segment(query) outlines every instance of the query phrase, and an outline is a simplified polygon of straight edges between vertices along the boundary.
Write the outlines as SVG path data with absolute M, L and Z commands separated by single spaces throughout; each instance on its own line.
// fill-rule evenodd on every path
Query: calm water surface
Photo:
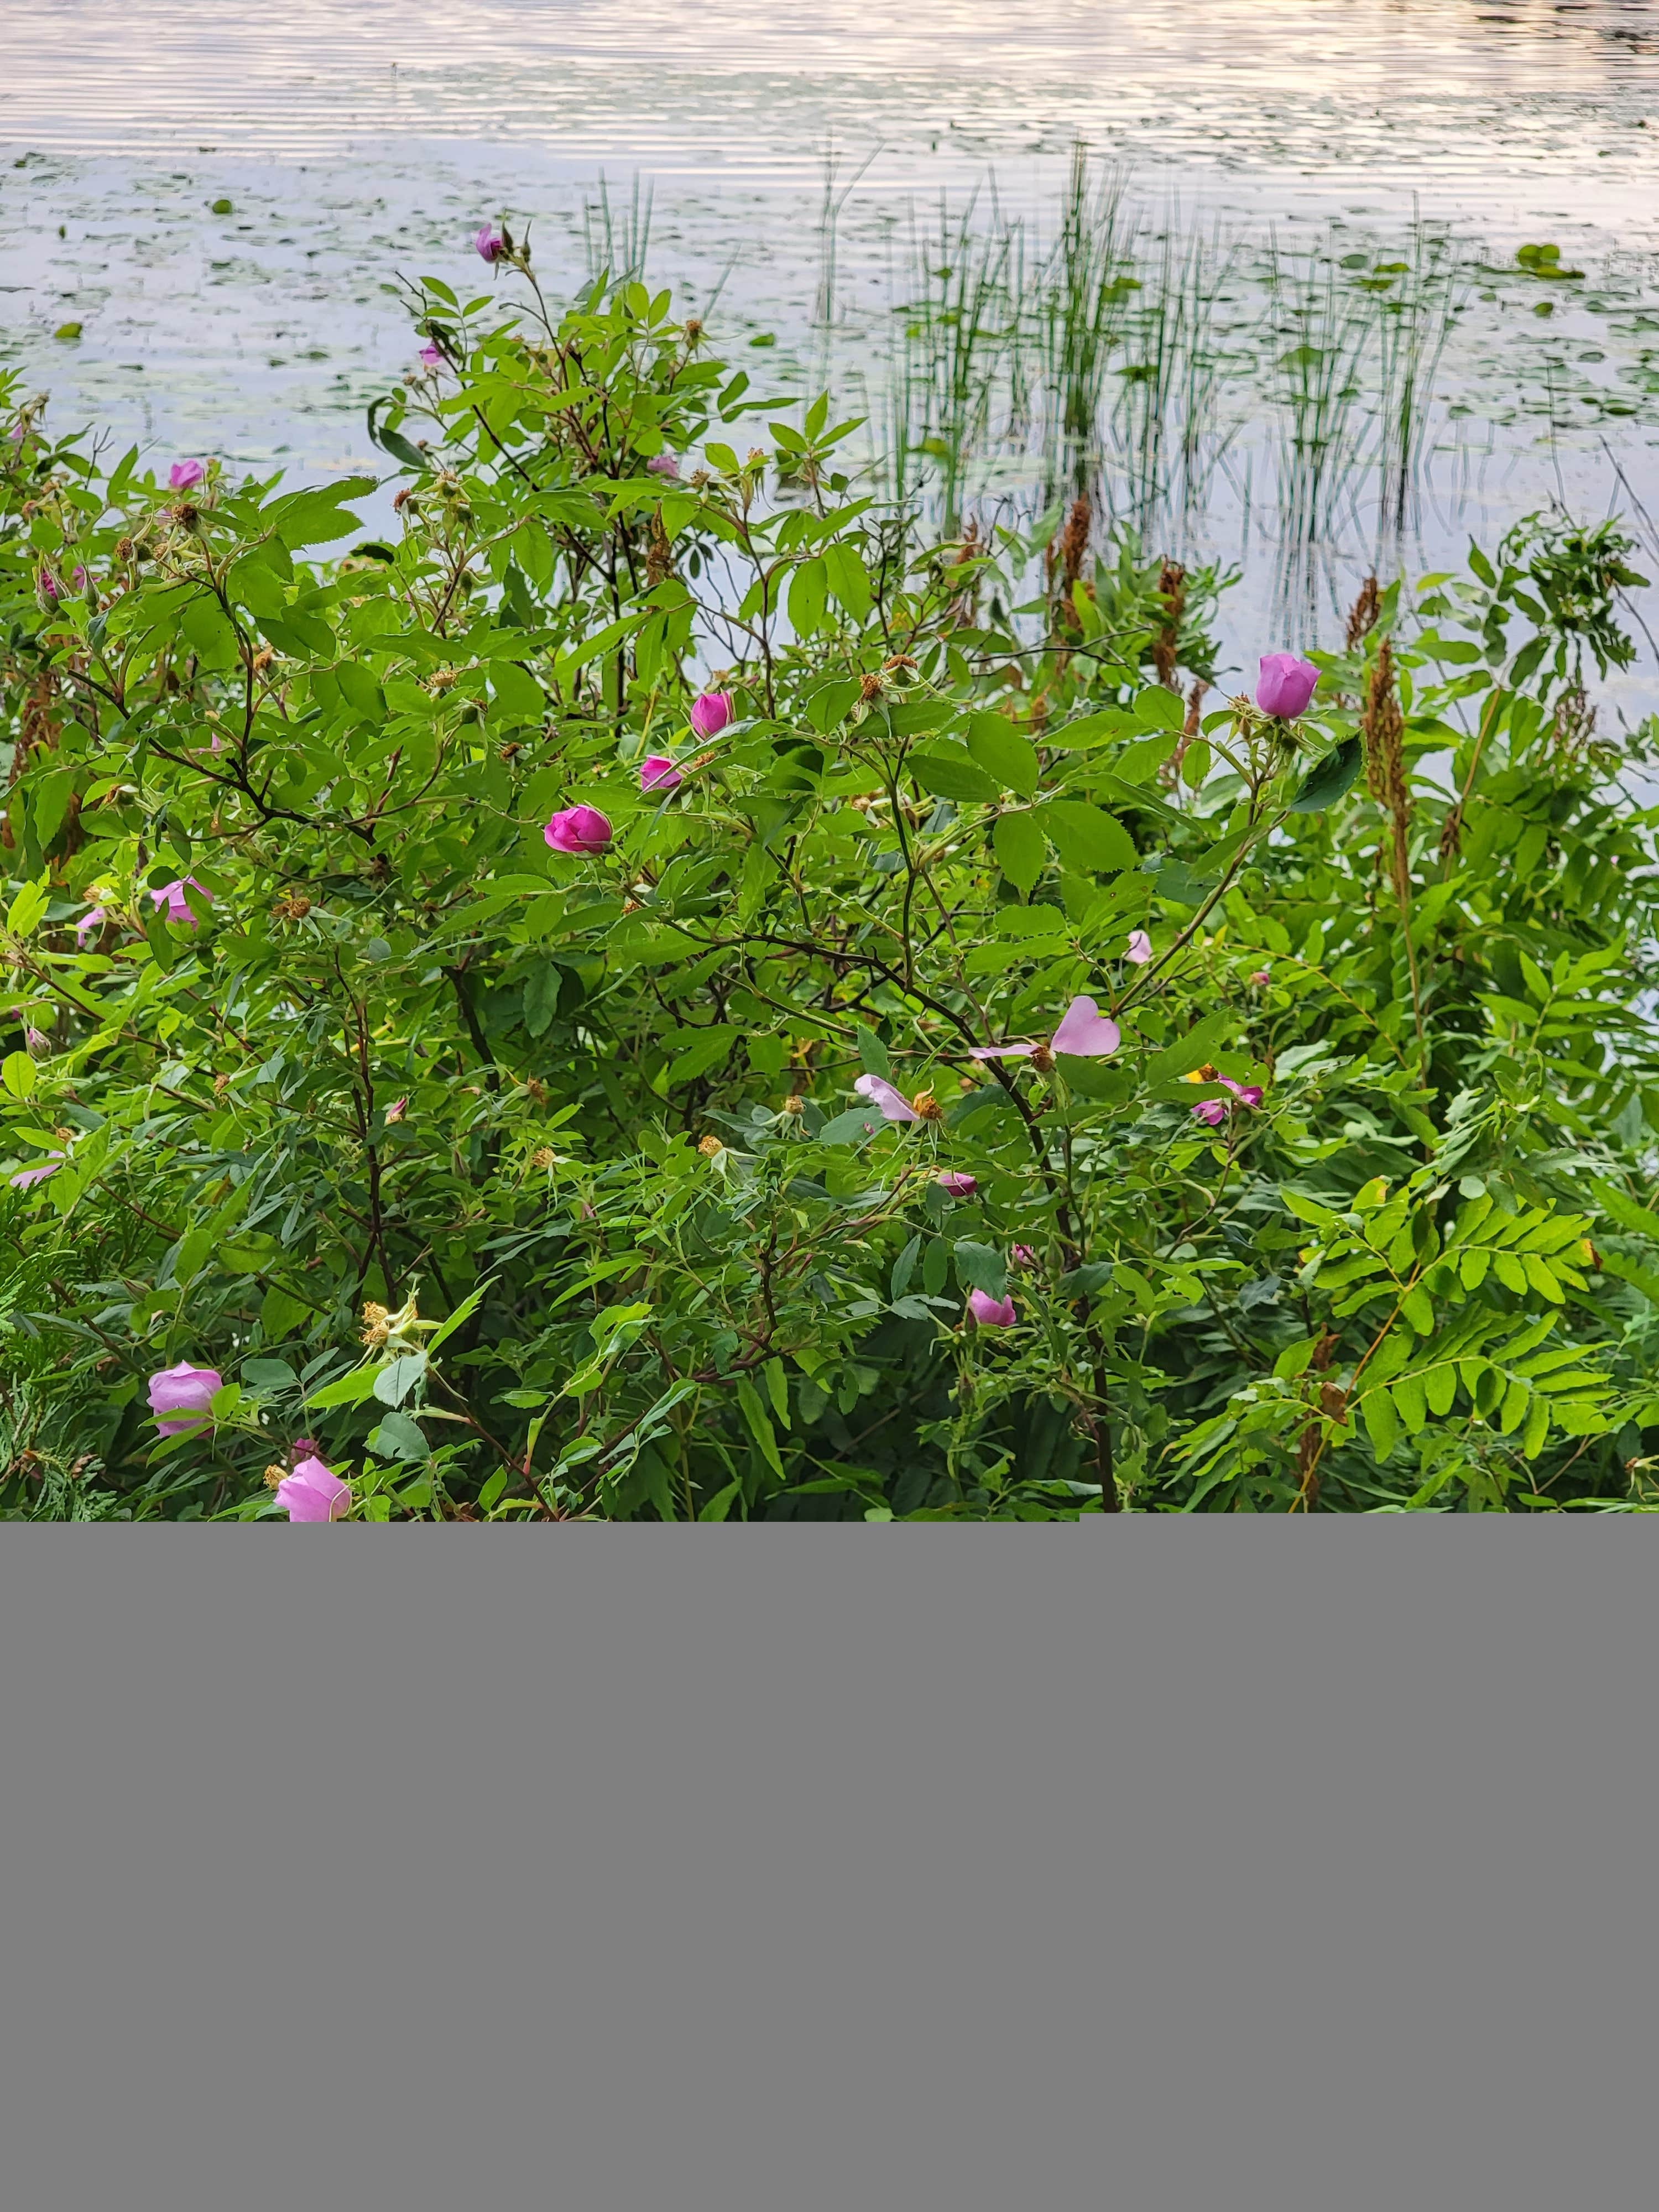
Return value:
M 607 179 L 612 255 L 649 220 L 649 270 L 696 302 L 721 289 L 716 327 L 733 343 L 775 333 L 769 368 L 865 368 L 891 328 L 896 241 L 975 190 L 1043 230 L 1076 137 L 1130 169 L 1150 222 L 1214 222 L 1241 236 L 1398 238 L 1417 204 L 1501 264 L 1522 240 L 1549 239 L 1589 271 L 1600 306 L 1565 305 L 1547 332 L 1498 298 L 1448 362 L 1446 404 L 1494 427 L 1443 461 L 1425 519 L 1425 558 L 1553 495 L 1601 508 L 1615 495 L 1606 425 L 1588 414 L 1504 424 L 1502 386 L 1549 341 L 1563 381 L 1659 389 L 1659 0 L 942 0 L 908 11 L 831 0 L 809 11 L 750 0 L 46 0 L 7 46 L 0 100 L 0 352 L 52 393 L 58 421 L 98 420 L 155 445 L 319 471 L 364 458 L 362 407 L 410 358 L 399 273 L 476 278 L 465 241 L 485 213 L 535 219 L 538 257 L 555 285 L 577 282 L 605 243 L 595 198 Z M 1659 513 L 1658 427 L 1642 414 L 1612 441 L 1626 475 Z M 829 291 L 821 216 L 827 155 L 843 195 Z M 1237 550 L 1260 570 L 1247 514 Z

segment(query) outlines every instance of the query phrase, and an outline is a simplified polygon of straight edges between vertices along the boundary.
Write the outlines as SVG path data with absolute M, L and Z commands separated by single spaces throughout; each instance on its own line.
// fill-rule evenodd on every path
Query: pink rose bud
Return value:
M 93 906 L 75 924 L 77 939 L 83 940 L 88 936 L 100 932 L 106 920 L 106 910 L 100 906 Z
M 968 1297 L 969 1309 L 976 1322 L 982 1328 L 1006 1328 L 1014 1325 L 1016 1318 L 1015 1308 L 1012 1298 L 998 1300 L 976 1286 L 969 1291 Z
M 1261 661 L 1255 704 L 1266 714 L 1281 720 L 1293 720 L 1305 712 L 1319 681 L 1319 671 L 1306 660 L 1285 652 L 1262 656 Z
M 276 1486 L 276 1502 L 287 1510 L 290 1522 L 329 1522 L 343 1518 L 352 1503 L 352 1491 L 320 1458 L 313 1456 L 301 1459 L 292 1473 Z
M 963 1199 L 971 1196 L 977 1189 L 976 1179 L 970 1175 L 957 1172 L 941 1172 L 934 1177 L 935 1182 L 951 1198 Z
M 555 850 L 569 854 L 593 854 L 605 852 L 613 839 L 612 827 L 606 816 L 590 805 L 581 805 L 553 814 L 543 830 L 545 842 Z
M 442 365 L 443 356 L 436 345 L 429 343 L 420 349 L 418 357 L 425 368 L 430 370 L 435 370 Z
M 649 756 L 642 762 L 640 770 L 640 786 L 642 793 L 649 793 L 654 790 L 667 793 L 678 788 L 684 781 L 683 774 L 668 757 Z
M 206 472 L 205 465 L 200 459 L 192 458 L 175 462 L 170 467 L 168 478 L 170 488 L 175 491 L 185 490 L 193 488 L 204 481 Z
M 698 695 L 692 703 L 689 717 L 691 728 L 700 738 L 708 739 L 717 735 L 734 719 L 734 709 L 730 696 L 719 692 L 707 692 Z
M 1038 1255 L 1034 1248 L 1024 1243 L 1016 1243 L 1011 1249 L 1011 1257 L 1017 1265 L 1030 1269 L 1035 1269 L 1039 1265 Z
M 385 1109 L 384 1120 L 387 1125 L 404 1122 L 409 1101 L 405 1096 L 394 1101 Z
M 50 570 L 42 569 L 38 579 L 38 586 L 40 595 L 50 601 L 56 602 L 62 597 L 62 587 L 59 581 Z
M 473 240 L 475 250 L 487 264 L 495 264 L 507 252 L 505 238 L 492 225 L 486 223 L 479 228 Z
M 1153 950 L 1150 936 L 1143 930 L 1136 930 L 1131 933 L 1124 956 L 1125 960 L 1131 964 L 1146 964 L 1153 957 Z
M 8 1179 L 12 1188 L 28 1189 L 54 1175 L 68 1156 L 64 1152 L 57 1152 L 47 1154 L 43 1163 L 15 1173 Z
M 1253 985 L 1258 987 L 1267 987 L 1270 982 L 1270 973 L 1267 969 L 1262 968 L 1250 972 L 1248 980 Z
M 202 1425 L 214 1395 L 222 1387 L 221 1375 L 215 1370 L 198 1370 L 182 1361 L 176 1366 L 154 1374 L 149 1381 L 149 1401 L 160 1435 L 168 1436 L 193 1431 Z
M 45 1033 L 32 1025 L 25 1029 L 25 1043 L 27 1050 L 33 1054 L 40 1054 L 50 1051 L 50 1040 Z
M 679 477 L 678 458 L 671 453 L 651 457 L 646 463 L 647 472 L 672 481 L 678 481 Z
M 193 878 L 177 879 L 151 892 L 152 901 L 158 911 L 165 908 L 168 921 L 194 928 L 198 927 L 198 921 L 190 906 L 186 895 L 187 890 L 195 891 L 198 898 L 208 904 L 212 903 L 211 896 Z

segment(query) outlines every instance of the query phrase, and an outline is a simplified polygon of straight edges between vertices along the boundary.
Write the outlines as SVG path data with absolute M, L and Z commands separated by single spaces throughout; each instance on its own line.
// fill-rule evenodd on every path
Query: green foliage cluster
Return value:
M 547 310 L 518 246 L 524 312 L 422 286 L 420 326 L 436 362 L 374 411 L 398 495 L 363 477 L 296 491 L 220 472 L 179 490 L 48 432 L 13 389 L 0 405 L 0 672 L 8 744 L 0 1117 L 0 1510 L 14 1517 L 261 1517 L 302 1435 L 351 1483 L 354 1518 L 1050 1519 L 1094 1512 L 1640 1509 L 1645 1503 L 1659 1316 L 1659 1041 L 1650 1012 L 1655 820 L 1621 782 L 1653 733 L 1605 743 L 1584 694 L 1584 653 L 1619 659 L 1624 541 L 1540 521 L 1406 605 L 1390 590 L 1362 605 L 1300 723 L 1214 691 L 1202 593 L 1109 547 L 1079 501 L 1025 532 L 938 529 L 858 481 L 829 403 L 763 399 L 636 283 Z M 204 1423 L 158 1441 L 145 1378 L 180 1360 L 222 1376 Z M 1112 1054 L 1055 1054 L 1047 1042 L 1078 995 L 1118 1028 Z M 552 850 L 543 825 L 584 806 L 611 825 L 602 850 Z M 688 723 L 698 691 L 731 702 L 723 726 Z

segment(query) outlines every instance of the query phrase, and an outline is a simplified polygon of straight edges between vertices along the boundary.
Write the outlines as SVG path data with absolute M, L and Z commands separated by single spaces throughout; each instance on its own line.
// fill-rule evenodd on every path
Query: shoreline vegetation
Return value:
M 0 672 L 7 744 L 0 1135 L 0 1514 L 14 1518 L 1031 1520 L 1117 1512 L 1650 1511 L 1659 1286 L 1652 908 L 1659 814 L 1628 797 L 1659 731 L 1601 727 L 1594 686 L 1631 660 L 1636 544 L 1624 524 L 1540 511 L 1449 573 L 1401 582 L 1437 362 L 1469 271 L 1426 225 L 1400 268 L 1283 264 L 1279 611 L 1242 690 L 1221 681 L 1215 622 L 1231 577 L 1181 537 L 1226 457 L 1210 249 L 1171 244 L 1158 284 L 1126 276 L 1112 183 L 1079 161 L 1060 244 L 1030 283 L 1011 231 L 963 231 L 885 411 L 771 393 L 625 266 L 550 303 L 525 240 L 491 222 L 475 239 L 488 289 L 413 288 L 417 362 L 368 418 L 397 492 L 385 532 L 355 514 L 374 477 L 295 489 L 180 455 L 161 477 L 53 428 L 15 380 L 0 381 Z M 1377 573 L 1316 646 L 1316 575 L 1363 470 L 1386 528 Z M 1000 495 L 998 454 L 1036 489 Z

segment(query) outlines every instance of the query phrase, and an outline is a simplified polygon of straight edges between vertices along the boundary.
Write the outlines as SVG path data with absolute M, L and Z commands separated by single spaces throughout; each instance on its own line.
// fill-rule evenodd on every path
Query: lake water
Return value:
M 1623 500 L 1613 464 L 1655 514 L 1659 503 L 1659 0 L 947 0 L 906 12 L 835 0 L 811 11 L 730 0 L 690 8 L 655 0 L 48 0 L 7 47 L 0 99 L 0 353 L 52 394 L 56 421 L 107 422 L 118 438 L 316 473 L 343 470 L 368 456 L 362 410 L 410 358 L 398 277 L 429 270 L 460 285 L 479 277 L 466 240 L 486 214 L 534 220 L 538 258 L 555 289 L 648 233 L 647 270 L 696 305 L 720 292 L 714 331 L 781 377 L 879 380 L 910 272 L 943 203 L 1024 217 L 1035 242 L 1048 235 L 1073 141 L 1126 167 L 1147 230 L 1224 233 L 1237 252 L 1337 242 L 1383 254 L 1405 235 L 1414 210 L 1458 235 L 1475 277 L 1444 367 L 1413 562 L 1434 562 L 1552 497 L 1595 513 Z M 1246 401 L 1196 553 L 1243 561 L 1248 573 L 1231 623 L 1249 635 L 1273 618 L 1276 540 Z M 1547 240 L 1587 274 L 1571 291 L 1493 277 L 1522 245 Z M 1310 629 L 1370 556 L 1358 506 Z M 827 158 L 841 198 L 830 265 L 823 211 Z M 1645 675 L 1616 690 L 1615 706 L 1647 704 Z

